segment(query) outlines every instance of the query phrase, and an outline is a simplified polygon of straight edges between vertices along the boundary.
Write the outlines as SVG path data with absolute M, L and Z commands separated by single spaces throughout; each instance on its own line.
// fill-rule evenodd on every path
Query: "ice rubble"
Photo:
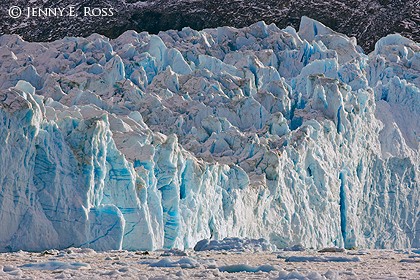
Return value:
M 273 251 L 277 248 L 271 244 L 266 240 L 262 238 L 260 239 L 253 239 L 243 238 L 245 239 L 237 238 L 225 238 L 222 240 L 212 240 L 204 239 L 198 242 L 194 247 L 194 251 L 220 251 L 243 252 L 252 252 Z
M 75 269 L 89 269 L 91 268 L 89 264 L 77 262 L 73 263 L 62 262 L 58 261 L 50 261 L 52 262 L 31 263 L 25 264 L 19 267 L 24 269 L 41 270 L 56 270 Z
M 150 263 L 149 266 L 152 267 L 171 267 L 190 268 L 195 268 L 200 267 L 200 263 L 196 260 L 191 258 L 185 257 L 182 258 L 176 261 L 175 261 L 169 258 L 165 258 L 155 262 Z M 142 263 L 149 263 L 146 261 Z
M 304 247 L 420 247 L 419 137 L 420 101 L 419 93 L 420 45 L 398 35 L 390 35 L 378 41 L 374 52 L 365 56 L 354 39 L 337 33 L 309 18 L 304 17 L 298 33 L 291 27 L 282 30 L 262 22 L 241 29 L 226 27 L 196 31 L 188 28 L 152 35 L 130 31 L 113 40 L 94 34 L 87 38 L 68 38 L 48 43 L 29 43 L 14 35 L 0 36 L 0 251 L 41 250 L 50 248 L 89 247 L 96 250 L 125 249 L 192 248 L 198 240 L 234 237 L 264 238 L 281 248 L 301 243 Z
M 362 260 L 358 257 L 334 256 L 290 256 L 285 259 L 286 262 L 359 262 Z

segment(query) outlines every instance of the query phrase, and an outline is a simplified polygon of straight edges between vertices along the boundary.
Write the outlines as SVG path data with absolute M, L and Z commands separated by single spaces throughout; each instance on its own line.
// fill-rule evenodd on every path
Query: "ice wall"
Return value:
M 354 40 L 308 18 L 303 18 L 299 33 L 289 27 L 283 30 L 261 22 L 242 29 L 227 27 L 197 31 L 188 28 L 153 35 L 128 31 L 113 41 L 95 34 L 87 38 L 68 38 L 48 43 L 27 43 L 17 36 L 3 35 L 0 40 L 0 251 L 37 250 L 75 246 L 90 247 L 97 250 L 126 249 L 191 248 L 202 238 L 220 239 L 227 237 L 267 238 L 280 248 L 300 243 L 308 247 L 328 246 L 393 248 L 420 247 L 419 133 L 420 105 L 420 45 L 398 35 L 390 35 L 378 41 L 374 52 L 365 56 Z

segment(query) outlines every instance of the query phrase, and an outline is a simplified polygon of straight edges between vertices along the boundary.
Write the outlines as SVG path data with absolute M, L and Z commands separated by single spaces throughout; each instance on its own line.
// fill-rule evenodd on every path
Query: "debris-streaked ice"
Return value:
M 281 249 L 299 244 L 303 247 L 356 247 L 397 248 L 420 247 L 419 133 L 420 107 L 420 45 L 399 35 L 390 35 L 378 41 L 374 52 L 366 56 L 353 38 L 337 33 L 311 19 L 303 18 L 299 33 L 290 27 L 282 29 L 260 22 L 242 29 L 227 27 L 197 31 L 187 28 L 152 35 L 128 31 L 113 41 L 95 34 L 87 38 L 68 38 L 48 43 L 29 43 L 14 35 L 2 35 L 0 42 L 0 251 L 59 249 L 70 247 L 88 247 L 96 250 L 125 249 L 193 248 L 199 240 L 232 237 L 264 238 Z
M 222 240 L 212 240 L 204 239 L 198 242 L 194 247 L 194 251 L 220 251 L 243 252 L 250 252 L 273 251 L 277 248 L 271 244 L 266 240 L 262 238 L 260 239 L 250 239 L 246 238 L 242 239 L 238 238 L 225 238 Z

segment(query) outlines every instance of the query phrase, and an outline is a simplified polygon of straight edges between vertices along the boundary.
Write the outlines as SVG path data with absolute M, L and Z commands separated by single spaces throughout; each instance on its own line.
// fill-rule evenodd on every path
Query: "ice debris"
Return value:
M 212 240 L 204 239 L 198 242 L 197 243 L 194 248 L 195 251 L 221 251 L 244 252 L 251 252 L 272 251 L 276 249 L 276 247 L 263 238 L 259 239 L 253 239 L 243 238 L 245 239 L 237 238 L 225 238 L 222 240 Z
M 320 249 L 322 250 L 318 250 L 318 252 L 322 253 L 341 252 L 345 252 L 345 249 L 344 248 L 332 247 L 327 247 L 325 248 Z
M 89 269 L 91 268 L 89 264 L 77 262 L 72 263 L 56 261 L 49 261 L 51 262 L 30 263 L 19 266 L 23 269 L 42 270 L 63 270 L 70 269 L 74 270 L 81 269 Z
M 173 260 L 170 258 L 164 258 L 158 261 L 152 262 L 144 261 L 141 263 L 145 264 L 149 264 L 150 267 L 172 267 L 189 268 L 193 268 L 200 267 L 201 264 L 196 260 L 192 258 L 187 257 L 183 257 L 178 260 Z
M 359 257 L 355 256 L 355 257 L 335 256 L 290 256 L 285 259 L 286 262 L 360 262 L 361 260 Z
M 306 248 L 301 244 L 296 244 L 290 247 L 283 248 L 283 251 L 302 251 L 302 252 L 306 250 Z

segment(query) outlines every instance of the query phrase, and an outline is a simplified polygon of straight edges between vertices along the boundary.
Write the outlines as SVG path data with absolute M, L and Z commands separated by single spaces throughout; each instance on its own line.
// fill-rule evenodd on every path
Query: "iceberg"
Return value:
M 354 39 L 335 32 L 318 22 L 303 17 L 299 31 L 261 22 L 239 29 L 227 27 L 197 31 L 187 28 L 162 32 L 157 35 L 128 31 L 113 41 L 96 33 L 86 38 L 66 38 L 51 42 L 29 44 L 16 35 L 1 35 L 0 44 L 0 252 L 23 250 L 36 251 L 54 248 L 84 247 L 96 250 L 141 250 L 193 248 L 199 240 L 220 240 L 231 237 L 267 240 L 281 249 L 300 244 L 304 248 L 399 248 L 420 247 L 420 125 L 420 44 L 396 34 L 380 39 L 372 53 L 365 55 Z

